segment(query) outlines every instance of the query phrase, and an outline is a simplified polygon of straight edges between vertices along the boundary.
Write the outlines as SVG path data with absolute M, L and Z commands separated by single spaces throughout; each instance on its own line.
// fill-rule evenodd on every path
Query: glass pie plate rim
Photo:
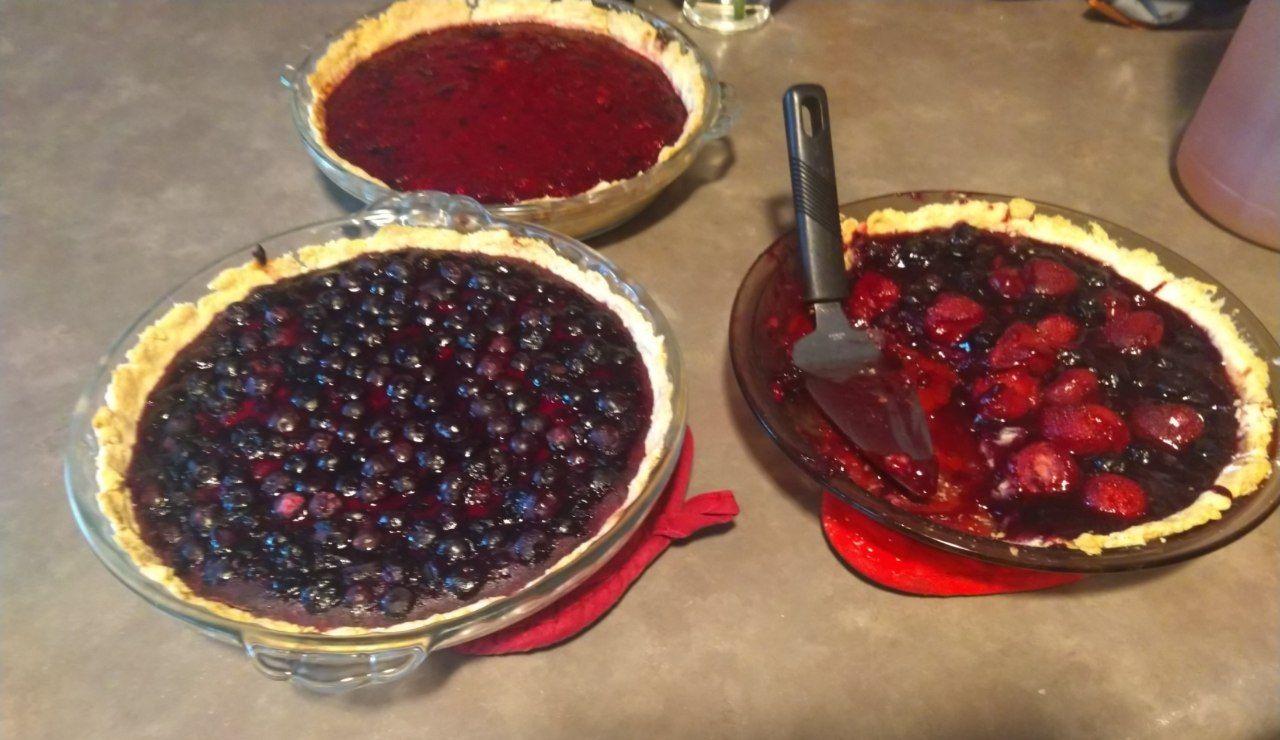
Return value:
M 597 189 L 566 197 L 531 200 L 508 204 L 484 204 L 489 211 L 498 217 L 539 224 L 580 239 L 590 238 L 620 225 L 641 211 L 664 189 L 690 167 L 704 144 L 726 136 L 739 115 L 740 108 L 733 89 L 718 78 L 707 57 L 688 35 L 673 24 L 624 0 L 591 0 L 594 4 L 613 11 L 636 15 L 652 26 L 665 41 L 683 46 L 697 61 L 705 91 L 704 116 L 698 126 L 669 157 L 634 176 Z M 345 162 L 332 156 L 322 147 L 310 122 L 310 109 L 316 99 L 308 78 L 329 46 L 359 22 L 382 13 L 392 2 L 365 13 L 338 31 L 329 34 L 308 49 L 300 63 L 285 65 L 279 79 L 289 93 L 289 106 L 294 127 L 314 163 L 331 182 L 350 195 L 369 204 L 399 192 L 352 170 Z
M 758 354 L 752 340 L 761 297 L 782 261 L 791 259 L 791 252 L 778 256 L 785 234 L 754 259 L 736 293 L 730 321 L 730 354 L 736 381 L 757 422 L 788 459 L 822 489 L 831 492 L 879 524 L 942 550 L 1002 565 L 1060 572 L 1094 573 L 1136 570 L 1171 564 L 1196 557 L 1229 544 L 1258 526 L 1280 505 L 1280 476 L 1276 473 L 1275 442 L 1272 451 L 1272 474 L 1251 494 L 1235 499 L 1220 519 L 1139 547 L 1105 550 L 1096 556 L 1062 546 L 1036 547 L 961 532 L 897 508 L 846 479 L 828 474 L 807 442 L 787 424 L 769 395 L 768 381 L 756 371 Z M 1098 223 L 1120 246 L 1148 249 L 1175 275 L 1192 277 L 1217 286 L 1218 294 L 1246 338 L 1268 365 L 1271 401 L 1280 406 L 1280 346 L 1250 309 L 1215 277 L 1168 247 L 1106 219 L 1026 197 L 1037 209 L 1036 213 L 1063 216 L 1078 224 Z M 887 208 L 910 210 L 927 204 L 969 199 L 1007 202 L 1016 196 L 966 191 L 922 190 L 886 194 L 843 204 L 840 209 L 845 216 L 863 220 L 872 212 Z
M 687 413 L 687 387 L 679 348 L 672 326 L 643 287 L 631 280 L 607 258 L 578 241 L 539 227 L 494 217 L 473 199 L 435 192 L 399 193 L 349 216 L 317 222 L 284 231 L 221 256 L 176 283 L 123 331 L 97 362 L 73 410 L 63 461 L 64 484 L 77 526 L 97 557 L 125 586 L 153 606 L 216 639 L 241 646 L 260 670 L 273 679 L 291 680 L 315 691 L 336 692 L 401 678 L 419 666 L 430 651 L 469 641 L 509 626 L 559 599 L 606 563 L 639 528 L 670 479 L 682 445 Z M 143 573 L 113 538 L 113 526 L 97 504 L 96 461 L 97 444 L 91 424 L 92 416 L 101 405 L 112 370 L 135 343 L 139 332 L 177 301 L 191 300 L 205 294 L 207 281 L 224 268 L 247 262 L 260 244 L 272 257 L 311 244 L 366 235 L 389 223 L 450 227 L 464 232 L 500 228 L 546 242 L 560 255 L 604 277 L 612 290 L 634 304 L 665 342 L 667 375 L 672 384 L 672 419 L 664 434 L 658 461 L 648 481 L 636 498 L 613 514 L 613 522 L 569 562 L 553 568 L 511 594 L 491 598 L 477 608 L 416 629 L 353 635 L 286 632 L 223 617 L 177 597 Z

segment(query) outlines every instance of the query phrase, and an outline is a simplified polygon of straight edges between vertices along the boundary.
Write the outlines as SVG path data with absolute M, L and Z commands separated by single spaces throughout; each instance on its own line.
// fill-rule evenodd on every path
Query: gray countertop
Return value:
M 855 578 L 829 553 L 816 518 L 817 493 L 796 477 L 751 420 L 728 370 L 725 343 L 729 305 L 740 276 L 790 218 L 778 97 L 789 82 L 821 81 L 832 93 L 843 199 L 908 189 L 951 188 L 1022 194 L 1097 214 L 1161 241 L 1212 271 L 1276 331 L 1280 326 L 1279 257 L 1212 226 L 1180 197 L 1170 177 L 1170 152 L 1229 38 L 1224 31 L 1135 32 L 1087 19 L 1082 2 L 861 2 L 794 0 L 761 32 L 727 39 L 695 32 L 746 108 L 727 146 L 707 150 L 695 169 L 636 221 L 595 243 L 658 296 L 686 344 L 697 449 L 693 491 L 731 487 L 744 508 L 736 527 L 667 552 L 607 618 L 581 637 L 553 650 L 515 657 L 467 658 L 442 653 L 402 684 L 328 699 L 262 679 L 237 651 L 212 642 L 142 603 L 101 568 L 75 529 L 62 491 L 60 461 L 68 413 L 92 364 L 116 335 L 160 293 L 212 257 L 268 234 L 353 209 L 310 165 L 294 134 L 275 73 L 325 32 L 341 26 L 370 2 L 4 3 L 0 25 L 0 533 L 0 704 L 6 736 L 518 736 L 1111 736 L 1262 737 L 1280 733 L 1280 517 L 1221 552 L 1158 572 L 1106 577 L 1039 594 L 944 600 L 896 596 Z M 661 15 L 677 17 L 675 5 L 655 2 Z

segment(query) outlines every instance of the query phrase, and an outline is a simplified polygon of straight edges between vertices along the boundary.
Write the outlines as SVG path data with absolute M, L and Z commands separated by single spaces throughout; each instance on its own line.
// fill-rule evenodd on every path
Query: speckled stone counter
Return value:
M 337 697 L 316 696 L 259 677 L 244 657 L 146 606 L 101 568 L 75 529 L 62 489 L 60 463 L 69 410 L 99 353 L 158 294 L 217 255 L 270 233 L 356 208 L 309 164 L 294 134 L 275 73 L 328 30 L 339 27 L 370 3 L 281 1 L 237 3 L 5 3 L 0 11 L 0 543 L 0 730 L 6 737 L 586 737 L 615 736 L 1260 737 L 1280 734 L 1280 517 L 1221 552 L 1158 572 L 1099 578 L 1046 593 L 960 600 L 910 598 L 879 590 L 853 576 L 831 555 L 817 525 L 818 494 L 794 474 L 753 422 L 731 377 L 725 347 L 729 305 L 742 272 L 791 218 L 778 100 L 788 83 L 823 82 L 831 92 L 843 200 L 906 189 L 949 188 L 1022 194 L 1097 214 L 1161 241 L 1214 272 L 1275 330 L 1280 329 L 1280 255 L 1249 245 L 1207 222 L 1180 197 L 1170 177 L 1170 152 L 1229 38 L 1226 31 L 1135 33 L 1087 19 L 1081 2 L 896 2 L 792 0 L 763 31 L 729 39 L 693 32 L 741 98 L 745 110 L 727 146 L 708 148 L 694 170 L 636 221 L 594 243 L 657 295 L 686 345 L 698 455 L 692 489 L 733 488 L 745 510 L 734 528 L 669 551 L 602 623 L 566 646 L 527 656 L 469 659 L 441 653 L 403 684 Z M 675 19 L 675 3 L 650 4 Z

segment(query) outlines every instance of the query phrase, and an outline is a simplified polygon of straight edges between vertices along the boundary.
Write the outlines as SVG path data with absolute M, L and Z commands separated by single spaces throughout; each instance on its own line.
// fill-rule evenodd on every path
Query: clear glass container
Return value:
M 685 34 L 669 23 L 622 0 L 592 0 L 595 4 L 617 12 L 638 16 L 655 29 L 662 43 L 680 45 L 692 53 L 698 64 L 706 93 L 704 116 L 698 126 L 670 157 L 634 177 L 597 190 L 568 197 L 526 201 L 513 204 L 485 204 L 496 217 L 540 225 L 575 238 L 584 239 L 607 231 L 630 219 L 652 202 L 663 189 L 687 170 L 704 144 L 727 135 L 737 116 L 738 108 L 731 88 L 718 80 L 707 58 Z M 307 151 L 319 169 L 337 186 L 354 197 L 369 204 L 397 192 L 379 182 L 353 170 L 344 162 L 329 155 L 320 145 L 310 117 L 310 111 L 317 101 L 308 79 L 328 47 L 361 20 L 379 15 L 385 6 L 354 21 L 347 27 L 330 35 L 310 50 L 301 62 L 286 66 L 280 77 L 282 84 L 289 90 L 292 119 Z
M 495 218 L 473 199 L 431 192 L 396 194 L 352 216 L 299 227 L 237 250 L 209 264 L 162 296 L 113 343 L 98 363 L 73 412 L 64 464 L 65 482 L 75 520 L 94 553 L 116 577 L 150 604 L 212 637 L 241 646 L 256 666 L 270 678 L 292 681 L 315 691 L 334 692 L 400 679 L 421 665 L 431 651 L 472 640 L 518 622 L 564 595 L 604 564 L 635 532 L 666 485 L 678 459 L 686 415 L 686 389 L 679 349 L 671 327 L 645 289 L 622 274 L 608 259 L 579 242 L 538 227 Z M 673 387 L 671 423 L 664 431 L 659 461 L 649 482 L 577 559 L 551 570 L 508 596 L 496 597 L 473 611 L 416 629 L 351 636 L 283 632 L 232 620 L 179 599 L 155 581 L 143 575 L 115 541 L 112 526 L 97 504 L 96 459 L 98 448 L 90 420 L 103 401 L 112 369 L 122 361 L 141 330 L 155 321 L 175 303 L 194 300 L 205 294 L 208 282 L 223 269 L 249 262 L 258 243 L 271 257 L 338 238 L 359 238 L 391 224 L 444 227 L 466 232 L 500 228 L 548 243 L 558 254 L 604 277 L 614 292 L 630 301 L 652 325 L 666 346 L 666 370 Z
M 684 0 L 683 13 L 686 19 L 697 27 L 722 33 L 734 33 L 756 29 L 767 23 L 771 16 L 772 0 Z
M 755 260 L 740 286 L 730 318 L 730 353 L 737 381 L 756 418 L 780 449 L 809 477 L 875 521 L 925 543 L 954 553 L 1009 566 L 1068 572 L 1102 572 L 1132 570 L 1159 566 L 1201 555 L 1228 544 L 1257 526 L 1280 504 L 1280 477 L 1273 473 L 1253 494 L 1236 499 L 1221 519 L 1141 547 L 1107 550 L 1096 556 L 1062 546 L 1043 547 L 1015 546 L 1008 542 L 965 533 L 902 510 L 841 476 L 830 474 L 806 432 L 822 419 L 822 412 L 812 403 L 786 414 L 773 399 L 771 383 L 790 359 L 770 338 L 766 323 L 782 303 L 780 274 L 792 274 L 791 284 L 799 285 L 799 259 L 793 233 L 780 238 Z M 1254 314 L 1213 277 L 1173 251 L 1126 228 L 1089 215 L 1033 200 L 1040 214 L 1062 216 L 1078 224 L 1098 223 L 1121 246 L 1151 250 L 1171 272 L 1218 286 L 1218 294 L 1245 338 L 1269 365 L 1271 400 L 1280 405 L 1280 348 Z M 953 202 L 961 197 L 1006 202 L 1013 196 L 949 191 L 927 191 L 880 196 L 840 206 L 843 215 L 861 220 L 880 209 L 913 210 L 929 203 Z

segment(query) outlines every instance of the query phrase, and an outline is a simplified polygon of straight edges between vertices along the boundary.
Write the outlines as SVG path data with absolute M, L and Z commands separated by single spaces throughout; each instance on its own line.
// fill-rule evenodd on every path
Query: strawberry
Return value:
M 1033 258 L 1024 265 L 1022 270 L 1023 276 L 1034 294 L 1049 297 L 1062 297 L 1070 294 L 1078 288 L 1079 279 L 1074 271 L 1057 261 L 1045 258 Z
M 1105 473 L 1091 477 L 1084 485 L 1084 505 L 1097 512 L 1127 519 L 1134 519 L 1144 514 L 1147 509 L 1147 495 L 1141 486 L 1131 478 L 1117 474 Z
M 1127 353 L 1137 353 L 1158 345 L 1163 337 L 1163 321 L 1158 314 L 1150 311 L 1136 311 L 1117 315 L 1108 320 L 1103 329 L 1103 336 L 1109 344 Z
M 928 502 L 938 490 L 938 472 L 936 462 L 931 459 L 924 463 L 913 460 L 904 454 L 897 453 L 883 456 L 881 464 L 905 489 L 909 497 L 922 502 Z
M 1106 317 L 1109 319 L 1128 312 L 1132 309 L 1132 301 L 1129 296 L 1113 288 L 1108 288 L 1101 291 L 1097 297 L 1104 310 Z
M 953 344 L 963 339 L 985 319 L 985 310 L 975 301 L 965 296 L 955 293 L 942 293 L 926 311 L 924 323 L 927 334 L 935 341 L 947 344 Z
M 994 369 L 998 370 L 1022 367 L 1035 374 L 1043 374 L 1053 367 L 1055 360 L 1053 349 L 1032 326 L 1024 322 L 1016 322 L 1008 327 L 998 340 L 988 355 L 988 364 Z
M 1078 485 L 1080 474 L 1079 468 L 1073 458 L 1051 443 L 1045 442 L 1035 442 L 1021 449 L 1010 458 L 1009 465 L 1010 474 L 1019 492 L 1025 496 L 1060 496 L 1070 492 Z
M 994 291 L 1002 297 L 1008 300 L 1015 300 L 1024 294 L 1027 286 L 1022 274 L 1015 268 L 1009 267 L 1001 267 L 992 271 L 988 278 L 989 284 Z
M 901 373 L 905 383 L 916 390 L 924 411 L 932 412 L 947 404 L 954 388 L 959 382 L 956 373 L 948 364 L 926 356 L 914 350 L 899 346 L 891 349 L 901 363 Z
M 1044 392 L 1044 399 L 1048 404 L 1057 405 L 1071 405 L 1083 403 L 1096 397 L 1099 390 L 1100 384 L 1096 375 L 1092 370 L 1085 368 L 1074 368 L 1063 371 L 1047 386 Z
M 1040 397 L 1039 384 L 1035 377 L 1020 369 L 1013 369 L 978 379 L 974 382 L 973 393 L 978 402 L 981 414 L 988 419 L 1003 421 L 1011 421 L 1022 417 L 1034 410 L 1039 405 Z
M 1094 455 L 1120 452 L 1129 444 L 1130 434 L 1122 419 L 1109 408 L 1096 404 L 1082 404 L 1067 406 L 1051 406 L 1045 409 L 1041 418 L 1042 432 L 1047 439 L 1057 443 L 1070 452 L 1080 455 Z
M 1204 420 L 1200 413 L 1193 408 L 1183 404 L 1144 404 L 1136 407 L 1130 412 L 1128 420 L 1136 438 L 1159 445 L 1175 453 L 1183 451 L 1204 432 Z
M 1036 324 L 1036 331 L 1052 348 L 1057 349 L 1067 348 L 1079 338 L 1080 328 L 1075 320 L 1063 314 L 1053 314 L 1040 319 Z
M 900 297 L 899 287 L 889 278 L 877 272 L 869 270 L 863 273 L 854 284 L 847 306 L 851 317 L 868 323 L 896 305 Z

